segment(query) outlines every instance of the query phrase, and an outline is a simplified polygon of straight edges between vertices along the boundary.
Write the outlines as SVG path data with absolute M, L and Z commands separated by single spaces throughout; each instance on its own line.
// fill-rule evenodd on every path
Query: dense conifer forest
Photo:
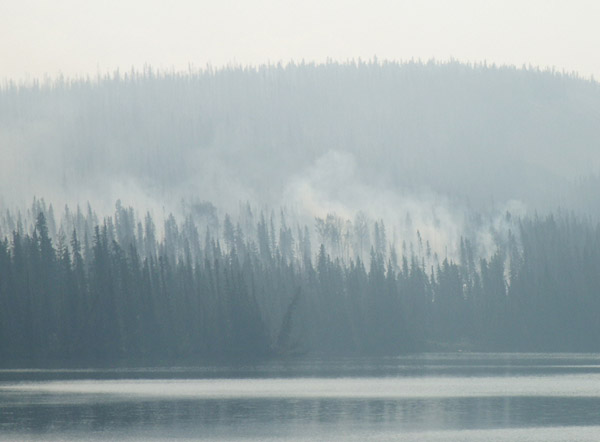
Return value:
M 279 207 L 292 201 L 330 211 L 335 203 L 356 211 L 374 212 L 382 205 L 399 205 L 393 198 L 431 193 L 468 203 L 471 207 L 487 209 L 491 202 L 522 201 L 528 208 L 547 212 L 559 207 L 600 217 L 598 192 L 600 167 L 600 88 L 597 82 L 562 73 L 535 69 L 457 63 L 385 62 L 375 60 L 324 64 L 296 63 L 250 67 L 209 68 L 187 72 L 123 71 L 91 78 L 64 78 L 26 83 L 8 82 L 0 86 L 1 202 L 24 207 L 36 194 L 54 202 L 90 203 L 108 214 L 118 198 L 142 209 L 153 203 L 161 208 L 173 200 L 200 198 L 233 211 L 239 200 Z
M 600 351 L 600 124 L 600 88 L 597 82 L 554 71 L 457 63 L 371 62 L 275 65 L 167 72 L 148 69 L 87 78 L 5 83 L 0 87 L 0 360 L 3 365 L 150 363 L 323 354 L 392 354 L 426 350 Z
M 159 227 L 149 214 L 139 218 L 133 209 L 117 203 L 114 215 L 100 220 L 91 208 L 64 211 L 57 223 L 52 207 L 37 199 L 25 214 L 3 213 L 2 228 L 8 233 L 0 244 L 0 355 L 3 365 L 48 363 L 59 361 L 80 364 L 107 362 L 139 363 L 289 356 L 303 354 L 395 354 L 422 350 L 597 351 L 600 347 L 600 226 L 566 213 L 519 218 L 503 213 L 508 232 L 494 232 L 495 252 L 483 258 L 470 238 L 461 237 L 456 258 L 441 256 L 431 250 L 429 241 L 417 232 L 417 241 L 396 249 L 383 222 L 360 216 L 348 221 L 332 214 L 309 225 L 300 225 L 286 217 L 286 211 L 257 210 L 243 203 L 236 218 L 226 214 L 221 219 L 212 203 L 192 204 L 185 219 L 179 223 L 171 214 Z

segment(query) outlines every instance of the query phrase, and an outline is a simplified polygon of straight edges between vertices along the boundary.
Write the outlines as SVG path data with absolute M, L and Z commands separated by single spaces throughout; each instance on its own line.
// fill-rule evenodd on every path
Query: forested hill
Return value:
M 0 243 L 0 362 L 1 366 L 129 364 L 146 364 L 208 361 L 226 358 L 259 358 L 309 354 L 366 355 L 375 354 L 394 355 L 409 351 L 443 350 L 520 351 L 600 351 L 600 226 L 567 214 L 517 219 L 506 212 L 504 216 L 511 227 L 505 237 L 494 231 L 496 251 L 482 258 L 470 238 L 461 238 L 457 260 L 433 254 L 428 241 L 418 235 L 416 243 L 406 243 L 398 250 L 388 242 L 385 224 L 381 221 L 358 224 L 356 229 L 332 216 L 309 227 L 287 222 L 283 212 L 278 215 L 253 210 L 247 205 L 238 217 L 217 218 L 211 205 L 204 204 L 181 223 L 171 216 L 166 220 L 162 237 L 150 214 L 139 220 L 134 210 L 117 205 L 115 214 L 99 222 L 93 211 L 67 210 L 57 226 L 51 211 L 38 201 L 38 214 L 30 231 L 21 217 L 6 213 L 1 223 L 15 228 Z M 310 241 L 313 228 L 318 230 L 320 242 Z M 362 260 L 359 251 L 368 246 L 367 259 Z
M 480 65 L 368 62 L 209 69 L 185 73 L 119 72 L 107 77 L 16 85 L 8 82 L 0 90 L 0 363 L 7 364 L 147 362 L 314 353 L 366 354 L 438 349 L 599 351 L 600 347 L 600 174 L 600 88 L 597 82 L 552 72 Z
M 248 68 L 207 69 L 185 73 L 117 72 L 107 77 L 3 85 L 0 91 L 0 185 L 3 201 L 22 205 L 38 194 L 55 201 L 90 202 L 111 207 L 117 199 L 160 205 L 192 196 L 227 207 L 240 201 L 276 205 L 293 202 L 305 208 L 340 206 L 353 210 L 364 209 L 376 194 L 438 193 L 479 208 L 512 200 L 522 201 L 527 207 L 544 210 L 562 207 L 599 215 L 598 195 L 600 160 L 600 89 L 598 83 L 563 74 L 529 69 L 453 63 L 367 63 L 290 64 Z

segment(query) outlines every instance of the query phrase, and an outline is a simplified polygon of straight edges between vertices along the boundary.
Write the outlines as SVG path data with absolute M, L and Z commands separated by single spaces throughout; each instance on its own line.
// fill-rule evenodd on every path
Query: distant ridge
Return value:
M 87 201 L 111 206 L 117 198 L 151 204 L 194 197 L 232 205 L 243 199 L 266 204 L 289 202 L 305 204 L 303 190 L 309 189 L 321 199 L 347 207 L 358 194 L 367 199 L 371 193 L 413 194 L 432 193 L 483 207 L 516 199 L 537 210 L 560 206 L 598 215 L 596 192 L 600 167 L 600 88 L 597 82 L 566 73 L 479 64 L 369 61 L 319 64 L 297 64 L 194 70 L 184 73 L 165 73 L 148 68 L 141 72 L 119 72 L 96 79 L 62 79 L 28 85 L 4 84 L 0 91 L 0 140 L 2 155 L 0 186 L 12 189 L 0 196 L 6 203 L 29 201 L 32 194 L 44 195 L 48 200 Z M 351 189 L 351 196 L 338 189 Z

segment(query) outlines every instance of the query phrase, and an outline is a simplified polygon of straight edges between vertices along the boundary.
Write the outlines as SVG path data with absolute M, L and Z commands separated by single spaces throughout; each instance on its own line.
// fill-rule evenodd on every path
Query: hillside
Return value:
M 453 63 L 369 63 L 298 64 L 194 71 L 188 73 L 118 72 L 109 77 L 35 83 L 27 85 L 5 84 L 0 92 L 1 199 L 10 204 L 29 203 L 34 194 L 60 203 L 92 201 L 98 207 L 112 207 L 119 198 L 132 205 L 163 205 L 189 198 L 209 200 L 227 208 L 247 200 L 256 204 L 293 205 L 321 217 L 328 210 L 352 212 L 362 208 L 377 212 L 386 206 L 408 204 L 405 199 L 444 198 L 458 204 L 480 209 L 516 200 L 529 209 L 554 209 L 558 206 L 598 215 L 596 191 L 600 166 L 600 89 L 598 83 L 563 74 L 527 69 Z

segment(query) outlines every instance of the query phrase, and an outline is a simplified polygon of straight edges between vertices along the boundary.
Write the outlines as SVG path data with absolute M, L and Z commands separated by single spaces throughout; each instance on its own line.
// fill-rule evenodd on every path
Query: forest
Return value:
M 75 365 L 106 363 L 138 364 L 285 357 L 304 355 L 392 355 L 420 351 L 596 351 L 600 350 L 600 226 L 565 212 L 542 216 L 514 217 L 508 212 L 502 215 L 509 228 L 506 234 L 494 231 L 495 252 L 483 257 L 472 240 L 461 236 L 456 257 L 439 256 L 418 231 L 416 243 L 403 241 L 398 251 L 383 220 L 371 220 L 361 212 L 351 221 L 330 213 L 308 225 L 297 224 L 283 208 L 277 212 L 241 204 L 237 215 L 219 217 L 217 207 L 207 202 L 193 204 L 182 223 L 170 214 L 159 227 L 149 213 L 142 217 L 118 201 L 113 215 L 100 220 L 92 208 L 65 211 L 56 222 L 53 207 L 38 199 L 25 213 L 5 212 L 0 218 L 3 231 L 11 231 L 0 243 L 0 359 L 3 365 L 67 363 Z
M 66 202 L 73 206 L 90 201 L 100 212 L 109 214 L 118 198 L 142 211 L 151 206 L 176 211 L 171 203 L 198 198 L 233 212 L 240 200 L 276 208 L 293 203 L 312 211 L 318 205 L 322 213 L 364 210 L 380 218 L 381 206 L 399 206 L 395 198 L 440 195 L 479 210 L 511 200 L 521 201 L 528 209 L 549 212 L 559 207 L 600 217 L 600 152 L 600 88 L 597 82 L 560 72 L 482 64 L 366 61 L 343 63 L 292 63 L 283 65 L 212 67 L 184 72 L 162 72 L 148 67 L 142 71 L 116 71 L 109 75 L 0 84 L 0 203 L 24 208 L 36 194 L 60 207 Z
M 423 351 L 600 351 L 600 124 L 600 83 L 571 74 L 534 68 L 448 62 L 388 62 L 375 60 L 193 69 L 188 72 L 120 71 L 94 77 L 45 79 L 0 84 L 0 364 L 5 365 L 136 363 L 286 357 L 306 354 L 385 355 Z

